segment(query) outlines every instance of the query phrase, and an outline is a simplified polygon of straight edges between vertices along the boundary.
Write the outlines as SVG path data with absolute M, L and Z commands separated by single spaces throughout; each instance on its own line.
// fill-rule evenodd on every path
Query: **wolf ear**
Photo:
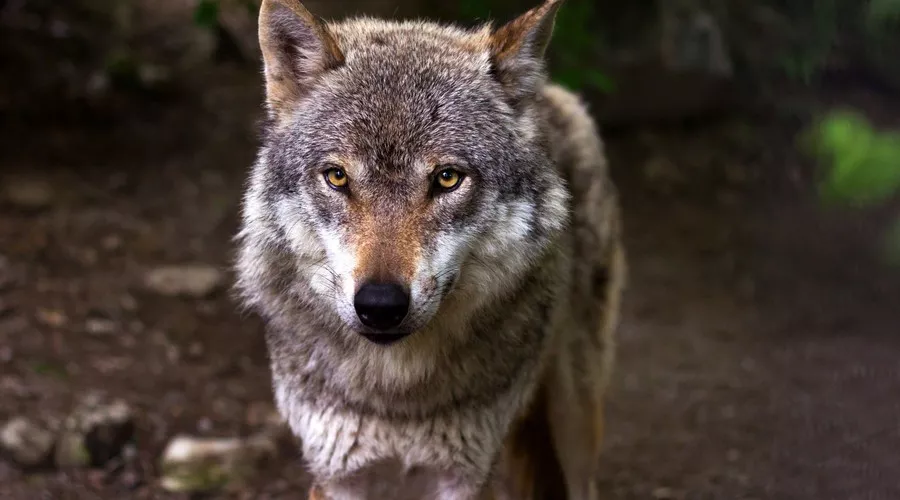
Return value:
M 318 77 L 327 71 L 341 66 L 344 62 L 344 57 L 335 39 L 323 21 L 314 16 L 297 0 L 263 0 L 260 8 L 259 23 L 259 41 L 263 60 L 266 85 L 266 99 L 270 111 L 276 119 L 286 116 L 294 105 L 308 90 Z
M 544 55 L 552 35 L 556 14 L 564 0 L 546 0 L 542 5 L 529 11 L 498 29 L 491 35 L 490 46 L 493 65 L 496 76 L 516 101 L 536 91 L 544 76 Z

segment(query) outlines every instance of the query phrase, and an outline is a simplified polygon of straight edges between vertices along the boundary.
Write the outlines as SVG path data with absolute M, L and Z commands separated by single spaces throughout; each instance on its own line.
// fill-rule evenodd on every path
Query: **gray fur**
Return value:
M 498 60 L 488 30 L 470 31 L 423 22 L 391 22 L 362 18 L 322 26 L 340 49 L 339 63 L 313 74 L 304 66 L 302 85 L 274 100 L 273 69 L 268 66 L 270 122 L 246 191 L 239 242 L 238 287 L 246 304 L 266 319 L 276 401 L 303 444 L 304 459 L 328 498 L 386 498 L 372 482 L 397 485 L 411 498 L 473 499 L 481 493 L 493 476 L 507 433 L 531 402 L 536 387 L 553 372 L 552 364 L 565 362 L 570 385 L 596 406 L 611 362 L 610 335 L 622 279 L 617 206 L 595 127 L 576 97 L 544 82 L 541 44 L 530 40 L 521 50 Z M 396 345 L 377 346 L 362 337 L 351 306 L 363 244 L 390 245 L 393 228 L 406 228 L 395 244 L 402 248 L 409 238 L 418 247 L 409 279 L 414 305 L 404 326 L 414 333 Z M 286 6 L 294 0 L 267 1 L 282 33 L 300 33 L 292 39 L 301 68 L 324 44 L 310 42 L 309 19 L 294 19 Z M 469 176 L 457 191 L 437 196 L 429 194 L 429 175 L 440 164 L 456 165 Z M 344 164 L 351 179 L 349 196 L 332 190 L 322 182 L 323 165 Z M 380 222 L 361 235 L 360 206 Z M 431 492 L 412 491 L 414 482 Z

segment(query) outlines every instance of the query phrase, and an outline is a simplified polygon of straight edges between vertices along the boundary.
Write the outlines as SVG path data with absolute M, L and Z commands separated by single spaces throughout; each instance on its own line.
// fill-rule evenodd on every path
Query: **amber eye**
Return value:
M 329 186 L 335 189 L 344 189 L 348 184 L 348 177 L 343 169 L 339 168 L 330 168 L 324 172 L 325 179 Z
M 461 183 L 464 177 L 464 175 L 456 170 L 451 168 L 447 168 L 438 172 L 436 179 L 437 187 L 446 192 L 456 189 Z

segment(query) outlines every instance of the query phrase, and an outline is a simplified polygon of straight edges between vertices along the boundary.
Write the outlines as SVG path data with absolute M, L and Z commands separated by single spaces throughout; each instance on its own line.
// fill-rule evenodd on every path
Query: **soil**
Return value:
M 770 112 L 688 126 L 609 130 L 607 140 L 613 173 L 622 193 L 631 272 L 619 342 L 619 357 L 608 408 L 608 431 L 600 479 L 605 499 L 802 499 L 829 500 L 900 498 L 899 426 L 900 354 L 900 278 L 879 259 L 877 243 L 890 213 L 851 213 L 823 210 L 814 200 L 810 165 L 796 151 L 793 137 L 803 120 Z M 122 471 L 22 471 L 0 460 L 0 499 L 57 499 L 188 498 L 163 492 L 158 483 L 158 457 L 166 442 L 178 433 L 215 436 L 246 435 L 254 408 L 272 401 L 260 321 L 240 312 L 227 287 L 204 299 L 166 297 L 147 292 L 141 284 L 145 271 L 169 264 L 204 263 L 229 271 L 241 189 L 254 153 L 260 98 L 256 71 L 221 67 L 207 77 L 204 91 L 121 110 L 114 120 L 68 124 L 49 120 L 9 125 L 0 140 L 2 175 L 39 180 L 51 194 L 46 206 L 26 209 L 3 205 L 0 224 L 0 419 L 65 411 L 84 392 L 100 389 L 130 402 L 138 411 L 138 462 Z M 303 499 L 307 480 L 297 451 L 287 450 L 251 485 L 207 498 Z M 900 116 L 900 99 L 841 88 L 841 102 L 859 102 L 887 119 Z M 85 324 L 96 317 L 113 322 L 113 331 L 92 334 Z M 831 103 L 828 92 L 809 97 L 809 103 Z

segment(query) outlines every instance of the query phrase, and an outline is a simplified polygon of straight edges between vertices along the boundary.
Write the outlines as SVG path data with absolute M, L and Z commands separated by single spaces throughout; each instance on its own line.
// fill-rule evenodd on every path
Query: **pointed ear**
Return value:
M 546 0 L 542 5 L 531 10 L 503 26 L 491 35 L 490 49 L 496 76 L 516 101 L 537 90 L 544 77 L 544 55 L 552 35 L 556 14 L 564 0 Z
M 297 0 L 262 0 L 259 18 L 259 41 L 263 59 L 266 85 L 266 98 L 270 113 L 276 118 L 283 118 L 289 113 L 295 103 L 305 95 L 311 85 L 324 73 L 344 64 L 344 57 L 335 39 L 323 21 L 315 17 Z

